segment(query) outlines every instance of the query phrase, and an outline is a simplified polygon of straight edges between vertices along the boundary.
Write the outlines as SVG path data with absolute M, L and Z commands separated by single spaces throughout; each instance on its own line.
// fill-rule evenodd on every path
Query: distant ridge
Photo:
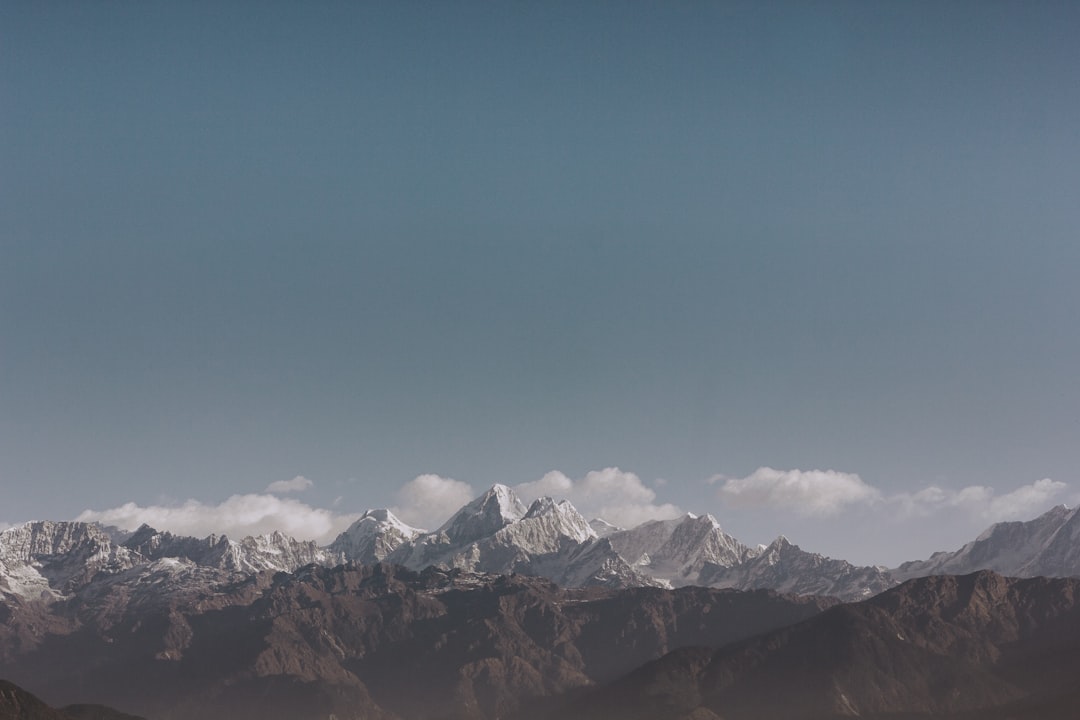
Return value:
M 713 516 L 687 514 L 678 518 L 649 521 L 630 529 L 617 528 L 600 519 L 586 520 L 568 501 L 542 497 L 527 508 L 507 485 L 496 485 L 455 512 L 439 529 L 429 532 L 406 525 L 387 509 L 370 509 L 325 548 L 277 532 L 234 540 L 217 534 L 200 539 L 160 531 L 145 525 L 130 533 L 79 522 L 33 522 L 0 532 L 0 595 L 60 600 L 88 584 L 124 573 L 172 574 L 211 583 L 265 571 L 293 572 L 307 565 L 391 562 L 415 570 L 433 567 L 499 574 L 515 573 L 546 578 L 566 587 L 679 587 L 691 585 L 738 589 L 772 589 L 789 593 L 827 595 L 850 601 L 869 598 L 907 579 L 936 574 L 962 574 L 985 569 L 1016 577 L 1080 577 L 1080 511 L 1059 506 L 1030 521 L 997 523 L 956 552 L 944 552 L 891 569 L 863 566 L 805 551 L 782 536 L 767 546 L 749 547 L 724 532 Z
M 940 552 L 923 561 L 907 562 L 891 572 L 899 579 L 936 574 L 963 574 L 985 569 L 1016 577 L 1033 577 L 1040 576 L 1059 577 L 1080 576 L 1080 509 L 1059 505 L 1030 521 L 1013 521 L 994 524 L 971 542 L 954 552 Z

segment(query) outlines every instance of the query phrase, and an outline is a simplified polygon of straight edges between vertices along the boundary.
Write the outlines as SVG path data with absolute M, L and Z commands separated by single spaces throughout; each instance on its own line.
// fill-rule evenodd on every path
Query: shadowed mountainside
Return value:
M 89 701 L 127 708 L 157 720 L 178 720 L 192 717 L 300 720 L 307 718 L 487 718 L 506 717 L 528 704 L 612 679 L 677 648 L 700 643 L 722 645 L 813 616 L 836 601 L 782 596 L 770 591 L 743 592 L 700 588 L 564 589 L 538 577 L 486 575 L 431 569 L 418 573 L 389 565 L 303 568 L 297 574 L 266 573 L 210 589 L 200 583 L 157 595 L 144 574 L 117 581 L 106 591 L 95 585 L 63 602 L 8 604 L 0 631 L 0 673 L 43 696 L 64 702 Z
M 29 692 L 14 684 L 0 679 L 0 720 L 144 720 L 136 716 L 126 714 L 104 706 L 82 704 L 69 706 L 60 710 L 54 709 Z
M 985 571 L 966 576 L 941 576 L 917 579 L 861 603 L 837 606 L 807 621 L 718 649 L 694 648 L 678 650 L 576 700 L 561 711 L 565 716 L 596 719 L 684 719 L 765 720 L 771 718 L 814 720 L 845 717 L 888 718 L 1075 718 L 1080 707 L 1074 681 L 1080 674 L 1080 579 L 1010 579 Z

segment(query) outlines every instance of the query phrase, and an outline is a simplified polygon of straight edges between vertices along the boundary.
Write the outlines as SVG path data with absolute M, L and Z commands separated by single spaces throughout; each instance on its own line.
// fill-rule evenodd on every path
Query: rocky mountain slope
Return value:
M 132 710 L 157 720 L 189 718 L 319 718 L 492 719 L 615 677 L 674 649 L 702 642 L 721 645 L 813 616 L 835 601 L 701 588 L 562 589 L 546 580 L 516 575 L 486 575 L 430 568 L 418 573 L 393 565 L 306 566 L 294 574 L 267 571 L 240 578 L 225 570 L 187 564 L 185 572 L 203 575 L 183 583 L 157 559 L 147 568 L 131 568 L 82 587 L 60 601 L 10 599 L 0 607 L 0 674 L 43 696 L 63 702 L 88 700 Z
M 571 717 L 643 719 L 772 718 L 952 718 L 971 717 L 1028 719 L 1075 718 L 1080 697 L 1074 681 L 1080 671 L 1080 579 L 1010 579 L 985 571 L 970 575 L 929 577 L 912 581 L 861 603 L 838 606 L 804 622 L 719 649 L 699 648 L 678 650 L 559 710 Z

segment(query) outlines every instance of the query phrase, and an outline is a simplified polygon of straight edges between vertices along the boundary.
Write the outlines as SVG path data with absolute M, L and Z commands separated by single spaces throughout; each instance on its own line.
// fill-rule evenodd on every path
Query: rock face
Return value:
M 966 576 L 946 576 L 917 579 L 861 603 L 838 606 L 804 622 L 720 649 L 684 649 L 643 667 L 564 710 L 571 716 L 598 718 L 789 718 L 793 720 L 853 716 L 868 718 L 1075 718 L 1080 697 L 1074 681 L 1080 669 L 1080 579 L 1009 579 L 986 571 Z
M 75 522 L 45 522 L 28 523 L 0 533 L 0 594 L 30 598 L 57 599 L 82 587 L 99 573 L 113 573 L 128 569 L 139 561 L 138 555 L 123 547 L 116 545 L 108 535 L 95 525 Z
M 723 644 L 815 615 L 832 604 L 829 600 L 695 588 L 668 590 L 654 588 L 565 590 L 543 579 L 430 568 L 418 573 L 391 565 L 322 567 L 310 564 L 294 574 L 262 572 L 240 580 L 225 571 L 174 560 L 193 580 L 186 583 L 159 559 L 149 566 L 118 573 L 81 589 L 62 602 L 6 603 L 0 629 L 0 673 L 34 692 L 64 702 L 88 700 L 131 709 L 156 720 L 251 718 L 303 720 L 321 718 L 496 719 L 599 682 L 606 682 L 673 649 L 700 642 Z
M 996 523 L 974 540 L 953 553 L 940 552 L 923 561 L 908 562 L 891 571 L 892 575 L 900 580 L 935 574 L 963 574 L 985 569 L 1016 577 L 1063 577 L 1080 576 L 1080 509 L 1058 506 L 1031 521 Z

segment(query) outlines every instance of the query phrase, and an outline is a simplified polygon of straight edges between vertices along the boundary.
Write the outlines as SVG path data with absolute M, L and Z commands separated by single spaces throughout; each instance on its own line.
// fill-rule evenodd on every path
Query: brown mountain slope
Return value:
M 721 717 L 725 720 L 818 719 L 854 716 L 874 718 L 1080 718 L 1075 678 L 1080 677 L 1080 579 L 1007 579 L 987 571 L 961 577 L 945 576 L 914 580 L 865 602 L 835 607 L 810 620 L 717 650 L 691 649 L 677 651 L 574 703 L 564 714 L 569 717 L 644 719 Z
M 0 720 L 70 720 L 64 714 L 50 707 L 35 696 L 14 684 L 0 679 Z
M 50 707 L 34 695 L 14 684 L 0 679 L 0 720 L 144 720 L 135 716 L 125 714 L 104 706 L 92 705 L 76 705 L 65 708 L 61 711 Z
M 245 718 L 301 720 L 319 718 L 485 719 L 505 716 L 526 705 L 609 680 L 677 648 L 702 642 L 721 645 L 811 617 L 835 603 L 826 599 L 785 597 L 768 591 L 748 592 L 703 589 L 564 590 L 543 579 L 518 576 L 490 576 L 432 569 L 417 573 L 389 565 L 304 568 L 296 574 L 262 574 L 243 582 L 187 591 L 180 585 L 160 594 L 143 578 L 122 580 L 49 606 L 11 606 L 8 621 L 0 625 L 0 671 L 42 695 L 67 701 L 88 700 L 132 709 L 155 720 Z

